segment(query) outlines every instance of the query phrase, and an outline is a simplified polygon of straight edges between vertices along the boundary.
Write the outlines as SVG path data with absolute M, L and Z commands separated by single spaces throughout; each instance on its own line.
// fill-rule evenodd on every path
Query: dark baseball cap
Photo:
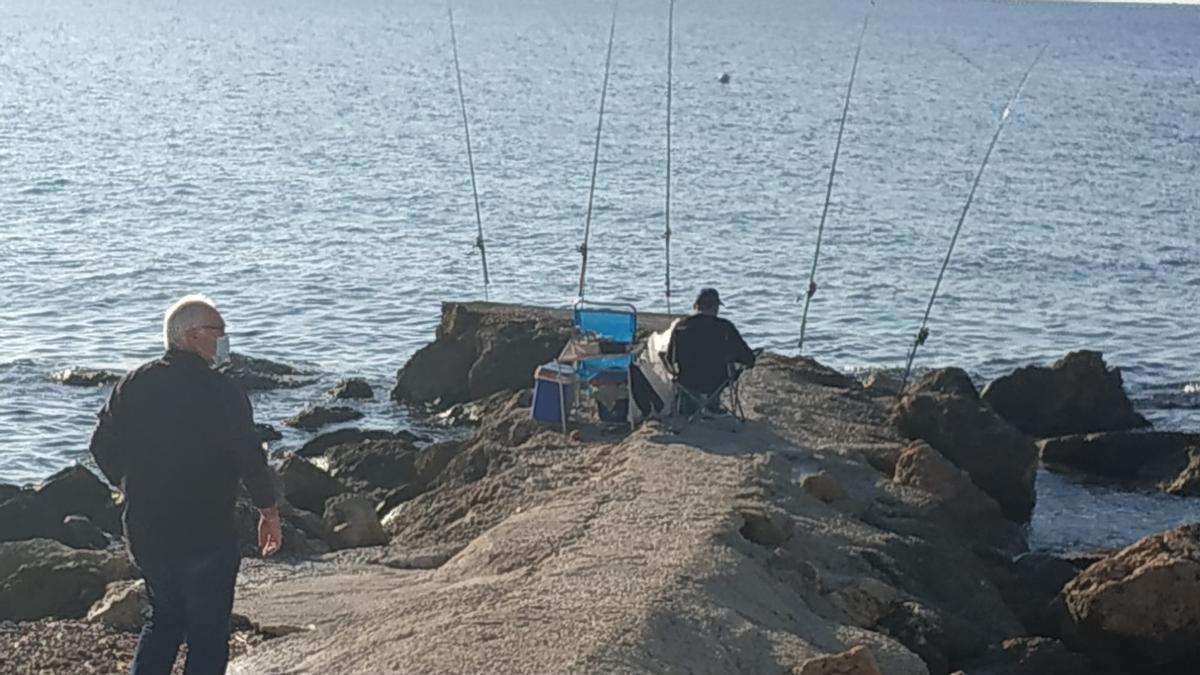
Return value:
M 708 287 L 701 289 L 694 304 L 697 308 L 709 308 L 723 305 L 718 292 L 715 288 Z

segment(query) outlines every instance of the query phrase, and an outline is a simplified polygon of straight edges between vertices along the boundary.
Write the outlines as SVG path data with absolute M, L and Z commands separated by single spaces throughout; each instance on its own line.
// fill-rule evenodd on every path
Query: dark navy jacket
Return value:
M 107 479 L 124 490 L 126 504 L 124 520 L 129 547 L 136 561 L 186 559 L 229 546 L 236 541 L 234 515 L 239 483 L 243 483 L 258 508 L 275 506 L 276 498 L 271 472 L 255 430 L 249 399 L 234 381 L 214 370 L 199 355 L 173 350 L 126 375 L 115 387 L 100 413 L 89 450 Z

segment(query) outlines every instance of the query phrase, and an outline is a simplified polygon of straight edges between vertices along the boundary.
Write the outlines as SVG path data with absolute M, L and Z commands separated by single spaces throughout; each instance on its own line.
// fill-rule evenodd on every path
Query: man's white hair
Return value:
M 201 325 L 208 317 L 210 312 L 217 311 L 215 304 L 212 300 L 202 294 L 192 294 L 182 297 L 165 311 L 163 325 L 163 340 L 165 349 L 170 349 L 182 346 L 187 330 Z

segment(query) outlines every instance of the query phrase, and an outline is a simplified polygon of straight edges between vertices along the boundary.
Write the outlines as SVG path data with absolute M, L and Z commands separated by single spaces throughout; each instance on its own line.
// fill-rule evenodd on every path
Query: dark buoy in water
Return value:
M 725 84 L 729 84 L 731 80 L 731 75 L 728 73 L 724 73 L 719 77 L 719 82 L 724 85 Z

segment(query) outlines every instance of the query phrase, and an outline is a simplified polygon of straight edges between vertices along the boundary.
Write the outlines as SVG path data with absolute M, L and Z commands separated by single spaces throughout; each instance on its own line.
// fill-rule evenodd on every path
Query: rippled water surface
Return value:
M 101 390 L 69 390 L 46 383 L 46 373 L 70 365 L 128 368 L 156 354 L 161 311 L 179 294 L 202 290 L 220 302 L 239 350 L 315 368 L 327 383 L 357 373 L 384 389 L 406 357 L 431 337 L 441 300 L 482 296 L 471 197 L 442 2 L 321 1 L 5 0 L 0 13 L 0 480 L 26 482 L 82 456 Z M 1042 42 L 1050 45 L 992 159 L 945 282 L 920 365 L 961 364 L 985 378 L 1025 362 L 1051 360 L 1076 347 L 1101 349 L 1122 369 L 1142 408 L 1163 425 L 1196 427 L 1200 184 L 1200 9 L 1192 7 L 893 0 L 879 5 L 867 34 L 824 243 L 805 351 L 843 368 L 901 366 L 970 183 L 1005 100 Z M 864 4 L 829 0 L 738 2 L 677 2 L 672 274 L 680 308 L 699 285 L 717 285 L 750 341 L 787 351 L 794 345 L 834 139 Z M 574 298 L 609 6 L 580 0 L 468 0 L 456 4 L 463 69 L 495 299 L 560 305 Z M 666 1 L 621 4 L 596 197 L 587 295 L 665 309 L 663 271 Z M 316 388 L 256 398 L 260 418 L 275 423 L 321 395 Z M 404 414 L 381 402 L 370 409 L 374 424 L 405 424 Z

